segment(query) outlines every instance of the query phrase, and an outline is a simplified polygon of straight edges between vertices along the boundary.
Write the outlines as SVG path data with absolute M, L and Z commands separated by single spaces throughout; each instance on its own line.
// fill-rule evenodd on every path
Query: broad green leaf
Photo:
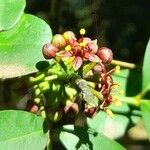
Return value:
M 0 64 L 0 78 L 10 78 L 28 74 L 31 73 L 36 72 L 37 70 L 35 66 L 37 62 L 44 60 L 43 58 L 41 49 L 44 44 L 50 42 L 52 35 L 51 30 L 47 24 L 42 20 L 34 16 L 30 15 L 24 14 L 21 19 L 21 20 L 16 26 L 11 29 L 7 31 L 0 32 L 0 59 L 1 57 Z
M 43 125 L 44 119 L 33 114 L 27 112 L 21 111 L 10 110 L 6 110 L 4 111 L 0 111 L 0 145 L 1 149 L 6 150 L 34 150 L 34 149 L 38 150 L 42 150 L 45 148 L 48 141 L 48 134 L 43 132 Z
M 113 79 L 114 82 L 119 85 L 118 88 L 114 89 L 116 91 L 115 94 L 118 94 L 120 90 L 121 91 L 123 92 L 122 95 L 123 96 L 127 95 L 126 94 L 127 81 L 129 74 L 129 70 L 127 69 L 122 69 L 120 73 L 118 74 L 114 74 L 112 75 Z
M 102 133 L 101 134 L 106 136 L 112 139 L 120 138 L 121 137 L 125 134 L 127 127 L 129 123 L 129 119 L 126 116 L 114 114 L 114 117 L 112 118 L 109 116 L 104 112 L 99 112 L 94 118 L 90 119 L 88 117 L 87 122 L 87 123 L 90 128 L 95 129 L 98 133 Z
M 88 129 L 79 127 L 75 127 L 71 125 L 65 125 L 62 129 L 60 133 L 60 139 L 62 143 L 65 147 L 68 150 L 77 150 L 75 149 L 84 150 L 97 150 L 101 149 L 108 150 L 106 149 L 113 150 L 123 150 L 126 148 L 123 148 L 120 144 L 101 135 L 93 130 Z
M 148 134 L 150 140 L 150 100 L 148 100 L 143 102 L 142 101 L 141 106 L 142 115 L 144 122 L 144 124 Z
M 121 72 L 118 74 L 113 74 L 113 78 L 114 82 L 120 85 L 118 88 L 118 89 L 115 90 L 115 94 L 119 97 L 126 96 L 134 96 L 140 92 L 141 90 L 142 76 L 140 72 L 135 70 L 127 69 L 121 69 Z M 123 94 L 120 94 L 120 90 L 121 92 Z
M 149 90 L 150 88 L 150 40 L 149 40 L 146 50 L 144 58 L 143 69 L 143 85 L 142 86 L 143 90 Z
M 7 30 L 13 27 L 20 19 L 23 13 L 25 6 L 25 0 L 0 0 L 0 31 L 3 30 Z
M 109 108 L 115 113 L 124 113 L 122 114 L 129 113 L 130 112 L 130 108 L 129 105 L 123 102 L 122 101 L 120 106 L 116 106 L 116 105 L 112 103 L 108 108 Z M 123 100 L 123 97 L 119 97 L 120 100 Z

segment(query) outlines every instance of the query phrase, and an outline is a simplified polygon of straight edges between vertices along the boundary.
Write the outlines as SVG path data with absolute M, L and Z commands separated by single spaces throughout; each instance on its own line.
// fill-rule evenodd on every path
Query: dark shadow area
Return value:
M 36 15 L 42 18 L 47 22 L 48 22 L 51 27 L 54 34 L 58 33 L 62 33 L 67 30 L 71 30 L 78 34 L 80 27 L 85 27 L 87 31 L 86 36 L 93 38 L 97 38 L 99 46 L 106 46 L 110 47 L 113 51 L 115 60 L 117 59 L 129 62 L 133 62 L 137 64 L 141 64 L 144 54 L 145 50 L 150 34 L 150 28 L 149 30 L 150 22 L 150 11 L 149 7 L 150 5 L 150 1 L 146 0 L 140 1 L 142 0 L 114 0 L 113 2 L 110 0 L 74 0 L 76 1 L 70 0 L 43 0 L 45 1 L 39 0 L 31 0 L 27 2 L 26 12 Z
M 86 147 L 82 147 L 83 145 L 86 146 L 85 145 L 89 148 L 87 149 L 94 150 L 93 148 L 93 144 L 90 140 L 89 135 L 91 135 L 95 137 L 95 135 L 96 137 L 98 133 L 93 131 L 94 130 L 91 130 L 87 127 L 89 126 L 86 126 L 82 127 L 74 127 L 74 130 L 70 129 L 72 130 L 68 129 L 62 129 L 64 128 L 57 130 L 57 134 L 59 135 L 61 131 L 64 131 L 72 134 L 77 136 L 79 139 L 79 141 L 76 146 L 76 149 L 84 148 Z M 60 146 L 60 143 L 59 144 Z
M 142 72 L 140 71 L 134 70 L 130 70 L 130 71 L 127 81 L 126 91 L 126 95 L 130 97 L 131 96 L 135 96 L 141 91 L 142 87 Z
M 41 61 L 36 64 L 36 68 L 40 71 L 46 68 L 50 65 L 48 61 Z
M 75 136 L 76 134 L 78 138 L 79 137 L 80 140 L 79 141 L 76 146 L 76 149 L 80 149 L 78 148 L 82 147 L 82 144 L 87 145 L 87 147 L 91 150 L 95 150 L 93 148 L 93 144 L 90 140 L 89 137 L 89 130 L 88 126 L 83 127 L 85 128 L 77 127 L 75 127 L 74 134 L 75 132 Z M 90 134 L 94 135 L 92 136 L 97 136 L 97 133 L 95 132 L 92 133 L 92 131 Z

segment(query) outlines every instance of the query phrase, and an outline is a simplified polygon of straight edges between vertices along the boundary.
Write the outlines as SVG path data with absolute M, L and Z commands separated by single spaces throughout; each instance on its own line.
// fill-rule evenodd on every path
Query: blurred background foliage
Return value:
M 78 30 L 82 27 L 86 28 L 87 31 L 86 35 L 94 39 L 97 38 L 99 46 L 107 46 L 113 50 L 114 55 L 114 59 L 117 59 L 138 64 L 139 66 L 142 62 L 147 42 L 149 38 L 150 32 L 150 1 L 146 0 L 85 0 L 27 0 L 26 13 L 30 13 L 42 18 L 50 25 L 53 31 L 53 34 L 58 33 L 62 33 L 67 30 L 71 30 L 78 34 Z

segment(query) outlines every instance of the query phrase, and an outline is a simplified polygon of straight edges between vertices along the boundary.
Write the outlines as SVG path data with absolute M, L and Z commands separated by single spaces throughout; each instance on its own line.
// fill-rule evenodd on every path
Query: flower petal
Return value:
M 73 68 L 76 70 L 78 70 L 81 66 L 83 62 L 82 58 L 78 56 L 76 56 L 73 61 Z
M 72 56 L 70 52 L 64 50 L 59 52 L 56 54 L 56 55 L 60 57 L 71 57 Z
M 88 52 L 84 52 L 84 56 L 82 56 L 86 59 L 90 59 L 89 58 L 91 54 Z
M 97 40 L 94 40 L 88 43 L 89 50 L 90 48 L 91 53 L 96 53 L 98 50 Z
M 98 56 L 94 54 L 90 54 L 89 58 L 88 59 L 92 62 L 101 62 L 101 61 Z

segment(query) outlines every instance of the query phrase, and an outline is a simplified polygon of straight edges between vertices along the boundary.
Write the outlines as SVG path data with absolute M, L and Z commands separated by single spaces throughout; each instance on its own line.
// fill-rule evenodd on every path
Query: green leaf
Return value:
M 25 6 L 25 0 L 0 0 L 0 31 L 3 30 L 7 30 L 13 27 L 20 19 L 23 13 Z
M 65 147 L 68 150 L 77 150 L 75 149 L 83 150 L 99 150 L 100 148 L 106 150 L 104 149 L 115 150 L 122 150 L 126 149 L 124 148 L 118 143 L 105 137 L 106 136 L 101 135 L 93 130 L 91 130 L 85 127 L 86 128 L 76 127 L 72 126 L 74 125 L 65 125 L 61 130 L 60 135 L 60 139 L 62 143 Z
M 113 103 L 109 106 L 107 107 L 110 109 L 115 113 L 120 113 L 125 114 L 130 112 L 130 108 L 129 105 L 123 102 L 122 101 L 120 106 L 117 106 L 114 104 Z M 118 98 L 121 100 L 123 100 L 123 97 Z
M 113 79 L 115 83 L 119 83 L 121 85 L 117 88 L 119 89 L 116 89 L 116 94 L 119 93 L 119 90 L 120 91 L 124 92 L 123 93 L 119 95 L 119 94 L 118 95 L 119 97 L 126 96 L 134 96 L 140 92 L 141 91 L 142 77 L 141 73 L 140 72 L 136 70 L 126 69 L 121 69 L 121 72 L 118 74 L 113 74 Z M 136 77 L 136 81 L 135 79 Z
M 149 138 L 150 141 L 150 101 L 148 100 L 143 102 L 142 101 L 141 106 L 142 115 L 144 122 L 144 124 L 148 134 Z
M 46 146 L 48 139 L 48 134 L 43 132 L 43 125 L 44 119 L 33 114 L 27 112 L 21 111 L 10 110 L 6 110 L 4 111 L 0 111 L 0 145 L 1 149 L 8 150 L 12 149 L 13 150 L 35 150 L 33 149 L 39 150 L 43 150 Z
M 129 123 L 129 119 L 126 116 L 120 115 L 115 114 L 114 117 L 115 118 L 112 118 L 109 116 L 104 112 L 99 112 L 95 117 L 91 119 L 89 118 L 87 119 L 87 123 L 90 128 L 95 129 L 98 133 L 102 133 L 101 134 L 106 136 L 112 139 L 120 138 L 121 137 L 125 134 L 127 127 Z
M 37 62 L 41 61 L 44 59 L 42 55 L 42 46 L 46 43 L 50 42 L 52 35 L 51 30 L 47 24 L 42 20 L 34 16 L 30 15 L 24 14 L 21 20 L 16 26 L 11 29 L 7 31 L 0 32 L 0 59 L 1 57 L 0 64 L 0 78 L 10 78 L 28 74 L 31 73 L 36 72 L 37 70 L 35 66 Z
M 150 40 L 149 40 L 146 50 L 144 58 L 143 69 L 143 85 L 142 86 L 143 90 L 150 89 L 150 70 L 149 72 L 150 68 Z

